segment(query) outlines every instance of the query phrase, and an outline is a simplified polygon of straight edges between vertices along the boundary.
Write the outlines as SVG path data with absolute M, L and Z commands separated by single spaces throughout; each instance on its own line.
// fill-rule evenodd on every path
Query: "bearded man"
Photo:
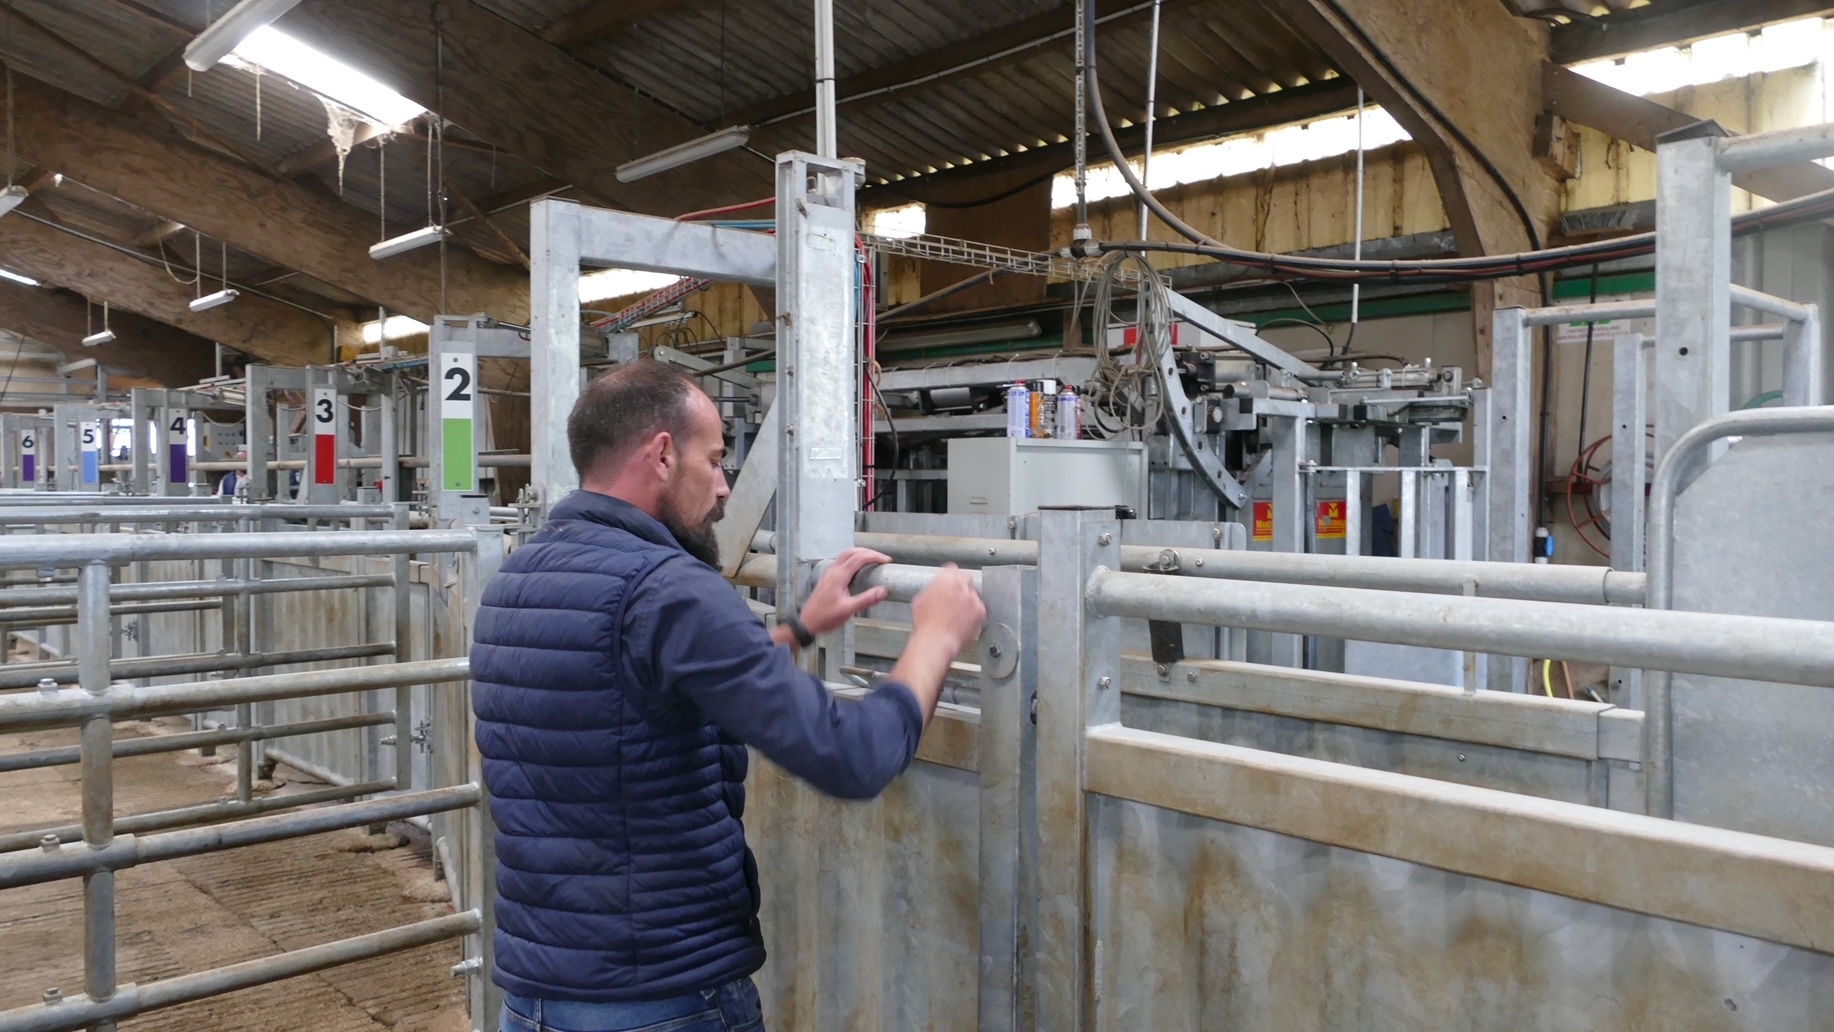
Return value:
M 599 377 L 584 390 L 568 421 L 568 440 L 582 488 L 555 505 L 543 530 L 511 555 L 483 594 L 471 655 L 477 739 L 497 833 L 495 980 L 508 994 L 500 1027 L 529 1032 L 623 1032 L 654 1027 L 689 1032 L 763 1029 L 758 995 L 750 976 L 764 964 L 756 867 L 741 826 L 748 745 L 828 795 L 873 798 L 906 768 L 933 713 L 952 659 L 977 635 L 986 610 L 965 573 L 945 569 L 913 603 L 913 632 L 888 681 L 861 699 L 840 699 L 795 664 L 792 653 L 886 598 L 883 588 L 853 595 L 849 584 L 860 571 L 889 557 L 859 548 L 840 555 L 801 610 L 769 632 L 720 573 L 715 527 L 730 492 L 722 466 L 726 450 L 719 411 L 693 378 L 676 368 L 644 360 Z

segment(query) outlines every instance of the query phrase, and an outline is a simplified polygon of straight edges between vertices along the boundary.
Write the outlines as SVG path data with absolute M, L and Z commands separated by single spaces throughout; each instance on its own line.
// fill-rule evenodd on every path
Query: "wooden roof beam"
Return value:
M 65 291 L 0 280 L 0 325 L 52 347 L 71 359 L 96 357 L 111 374 L 153 380 L 167 387 L 184 387 L 214 373 L 214 344 L 209 340 L 127 311 L 113 311 L 109 322 L 118 340 L 95 348 L 84 348 L 79 341 L 91 331 L 83 297 Z
M 1659 134 L 1698 123 L 1699 118 L 1584 76 L 1549 61 L 1543 65 L 1543 90 L 1546 109 L 1575 124 L 1587 126 L 1653 153 Z M 1792 165 L 1733 174 L 1733 184 L 1767 199 L 1780 202 L 1834 188 L 1834 171 L 1813 162 L 1800 162 Z
M 624 163 L 704 135 L 709 129 L 587 68 L 564 51 L 470 0 L 447 0 L 442 4 L 445 63 L 443 114 L 482 139 L 574 186 L 595 202 L 649 214 L 668 215 L 752 199 L 772 192 L 772 163 L 743 151 L 734 151 L 629 184 L 618 182 L 614 172 Z M 286 32 L 360 69 L 430 110 L 442 102 L 435 81 L 436 34 L 429 5 L 420 0 L 317 0 L 294 9 L 285 20 Z
M 652 17 L 679 5 L 682 0 L 589 0 L 582 7 L 547 24 L 540 32 L 541 39 L 566 49 L 576 49 L 610 36 L 646 18 Z
M 161 266 L 17 213 L 0 220 L 0 252 L 5 254 L 10 267 L 37 280 L 69 290 L 212 341 L 217 341 L 270 363 L 295 366 L 332 361 L 335 355 L 334 343 L 360 339 L 355 322 L 327 319 L 282 303 L 247 294 L 231 304 L 201 312 L 189 311 L 193 289 L 173 280 Z
M 439 313 L 440 265 L 432 250 L 378 262 L 367 257 L 376 232 L 369 216 L 323 191 L 277 179 L 196 146 L 160 128 L 36 82 L 16 80 L 16 147 L 22 159 L 60 172 L 80 182 L 265 259 L 425 322 Z M 486 312 L 509 321 L 521 321 L 528 312 L 528 279 L 518 271 L 449 247 L 447 258 L 447 296 L 455 311 Z

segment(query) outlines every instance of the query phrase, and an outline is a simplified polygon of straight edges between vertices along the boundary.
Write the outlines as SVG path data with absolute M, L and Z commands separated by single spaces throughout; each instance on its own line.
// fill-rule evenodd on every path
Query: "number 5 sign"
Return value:
M 337 485 L 337 391 L 331 387 L 316 387 L 312 389 L 311 413 L 314 443 L 313 485 Z
M 469 493 L 477 491 L 475 426 L 476 364 L 474 354 L 448 353 L 443 355 L 438 385 L 442 426 L 442 483 L 439 489 L 449 492 Z
M 94 421 L 81 423 L 79 427 L 81 478 L 83 483 L 93 485 L 99 484 L 99 461 L 100 435 L 98 426 Z

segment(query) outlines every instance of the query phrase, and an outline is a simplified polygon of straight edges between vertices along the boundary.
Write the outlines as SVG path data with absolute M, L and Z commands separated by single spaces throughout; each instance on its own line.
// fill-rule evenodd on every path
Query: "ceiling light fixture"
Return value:
M 750 127 L 731 127 L 621 165 L 616 169 L 615 176 L 621 182 L 628 183 L 704 159 L 745 145 L 749 138 Z
M 15 184 L 0 190 L 0 217 L 16 208 L 28 198 L 29 194 L 23 186 Z
M 187 305 L 192 312 L 203 312 L 229 303 L 239 298 L 239 291 L 231 288 L 226 288 L 208 295 L 197 297 Z
M 85 347 L 94 347 L 113 342 L 117 339 L 116 335 L 109 326 L 109 303 L 104 301 L 103 305 L 104 315 L 104 327 L 99 331 L 90 333 L 81 339 L 80 344 Z M 85 297 L 86 329 L 92 329 L 93 325 L 90 321 L 90 301 Z
M 207 27 L 186 46 L 184 56 L 185 64 L 197 72 L 208 71 L 253 33 L 271 24 L 298 4 L 301 0 L 243 0 L 233 8 Z
M 40 286 L 39 281 L 23 275 L 4 269 L 0 269 L 0 278 L 27 286 L 34 287 Z
M 409 251 L 436 243 L 446 236 L 445 228 L 435 225 L 430 225 L 399 236 L 380 241 L 369 248 L 369 256 L 375 260 L 382 260 Z

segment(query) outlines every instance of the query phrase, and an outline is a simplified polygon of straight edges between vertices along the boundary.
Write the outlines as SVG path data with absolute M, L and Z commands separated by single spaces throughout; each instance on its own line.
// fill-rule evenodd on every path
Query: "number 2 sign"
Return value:
M 442 354 L 439 384 L 442 430 L 442 491 L 468 493 L 477 491 L 475 427 L 476 363 L 474 354 Z

